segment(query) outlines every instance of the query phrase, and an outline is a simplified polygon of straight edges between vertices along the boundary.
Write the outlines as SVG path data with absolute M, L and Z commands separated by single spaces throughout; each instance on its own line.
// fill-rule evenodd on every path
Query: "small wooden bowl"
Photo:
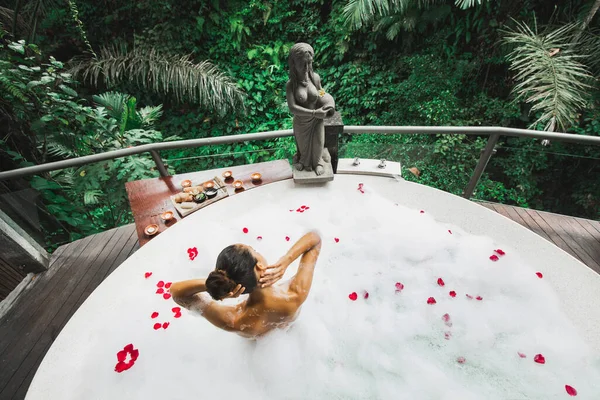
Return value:
M 262 177 L 262 175 L 260 173 L 256 172 L 251 175 L 251 180 L 254 182 L 260 182 Z
M 149 236 L 153 236 L 157 234 L 159 232 L 159 228 L 158 225 L 154 224 L 149 224 L 151 225 L 146 226 L 144 230 L 144 233 Z
M 180 182 L 180 183 L 182 187 L 182 188 L 186 188 L 191 186 L 192 184 L 191 180 L 187 179 Z
M 213 181 L 208 181 L 203 184 L 203 188 L 206 189 L 204 190 L 214 188 L 214 184 L 215 185 Z
M 236 189 L 242 189 L 243 187 L 243 182 L 240 180 L 236 180 L 238 181 L 233 182 L 233 187 Z
M 166 222 L 170 221 L 174 217 L 174 213 L 171 211 L 164 211 L 160 216 L 163 221 Z
M 230 170 L 226 171 L 222 173 L 222 177 L 226 179 L 229 179 L 233 177 L 232 171 L 228 171 Z

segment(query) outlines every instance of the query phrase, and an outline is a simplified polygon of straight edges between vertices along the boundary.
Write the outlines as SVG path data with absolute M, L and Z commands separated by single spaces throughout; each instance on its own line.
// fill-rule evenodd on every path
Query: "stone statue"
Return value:
M 325 92 L 322 86 L 320 76 L 313 72 L 312 65 L 314 54 L 313 48 L 305 43 L 297 43 L 290 49 L 289 60 L 289 80 L 286 86 L 286 94 L 288 107 L 293 115 L 293 130 L 297 148 L 297 152 L 293 159 L 294 167 L 294 177 L 296 181 L 298 171 L 304 171 L 303 176 L 315 176 L 331 175 L 329 179 L 310 180 L 312 181 L 327 180 L 333 179 L 333 172 L 331 168 L 329 152 L 324 148 L 325 136 L 324 119 L 333 116 L 335 112 L 335 103 L 333 97 Z

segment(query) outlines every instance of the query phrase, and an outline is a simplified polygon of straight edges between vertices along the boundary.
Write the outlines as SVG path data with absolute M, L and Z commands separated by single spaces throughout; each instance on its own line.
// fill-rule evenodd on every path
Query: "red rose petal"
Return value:
M 466 297 L 470 299 L 474 299 L 472 298 L 474 297 L 468 294 L 466 294 Z
M 445 283 L 442 278 L 438 278 L 437 280 L 437 284 L 442 287 L 445 286 Z
M 464 357 L 458 357 L 457 360 L 458 363 L 463 364 L 467 361 L 466 360 Z
M 355 301 L 357 300 L 358 296 L 356 292 L 353 292 L 348 296 L 350 300 Z
M 536 274 L 540 279 L 543 278 L 543 274 L 540 272 L 536 272 Z
M 289 211 L 291 212 L 295 211 L 291 209 Z
M 117 363 L 114 370 L 119 373 L 120 373 L 128 369 L 127 365 L 123 362 L 121 361 Z
M 363 185 L 364 187 L 363 183 L 359 183 L 358 186 L 357 190 L 364 194 Z
M 444 336 L 446 340 L 450 340 L 451 336 L 452 336 L 451 332 L 447 332 L 449 331 L 445 332 L 444 331 Z
M 257 240 L 260 240 L 258 241 L 262 240 L 262 236 L 257 236 Z
M 139 351 L 140 350 L 136 349 L 131 352 L 131 358 L 134 363 L 136 361 L 139 356 Z
M 338 243 L 340 239 L 336 237 L 335 239 L 334 237 L 334 241 L 337 243 Z
M 158 294 L 162 294 L 164 293 L 164 289 L 162 288 L 158 288 L 155 293 Z
M 519 357 L 522 358 L 526 358 L 526 355 L 524 353 L 518 352 Z
M 450 291 L 449 294 L 451 297 L 456 297 L 456 292 L 454 291 Z
M 171 298 L 171 294 L 168 293 L 164 293 L 163 296 L 164 299 L 167 300 Z
M 567 393 L 571 396 L 576 396 L 577 394 L 577 393 L 576 389 L 569 385 L 565 385 L 565 389 Z
M 492 255 L 488 258 L 492 261 L 495 262 L 499 260 L 498 256 L 494 255 Z
M 155 329 L 153 330 L 157 330 L 160 329 L 162 325 L 159 323 L 155 323 L 153 327 Z
M 451 327 L 452 325 L 452 323 L 450 317 L 448 313 L 447 313 L 442 316 L 442 320 L 443 320 L 446 326 Z
M 311 208 L 307 206 L 306 208 L 305 206 L 305 210 L 307 210 Z
M 287 241 L 291 240 L 290 239 L 290 237 L 286 236 L 285 239 Z
M 242 229 L 243 233 L 247 234 L 249 232 L 248 228 L 245 227 Z
M 538 354 L 534 356 L 534 360 L 536 363 L 545 364 L 545 358 L 542 354 Z
M 154 312 L 151 314 L 151 318 L 153 319 L 159 316 L 159 313 L 158 312 Z
M 188 252 L 189 259 L 193 261 L 196 257 L 198 255 L 198 251 L 196 247 L 192 247 L 194 248 L 188 248 L 187 252 Z
M 170 324 L 169 322 L 165 322 L 162 324 L 162 328 L 164 329 L 167 329 Z
M 300 208 L 296 209 L 296 212 L 302 212 L 304 211 Z
M 302 204 L 301 208 L 304 209 L 309 208 L 307 206 L 303 205 Z
M 129 352 L 133 351 L 134 347 L 133 348 L 133 344 L 129 343 L 131 344 L 126 345 L 124 348 L 125 351 Z
M 478 296 L 477 295 L 476 300 L 480 301 L 484 299 L 480 296 Z
M 168 282 L 165 284 L 165 288 L 168 289 L 171 287 L 172 283 L 173 282 Z
M 495 249 L 497 250 L 493 250 L 501 256 L 505 255 L 505 252 L 504 251 L 500 249 Z
M 424 210 L 420 210 L 421 215 L 422 214 L 426 212 Z
M 398 282 L 397 281 L 395 285 L 396 291 L 396 293 L 400 292 L 404 289 L 404 285 L 402 283 Z
M 172 310 L 172 312 L 176 313 L 181 311 L 181 308 L 179 307 L 173 307 Z
M 147 272 L 144 274 L 145 278 L 149 278 L 152 274 L 152 272 Z
M 427 304 L 436 304 L 436 299 L 435 301 L 434 297 L 429 297 L 427 300 Z
M 363 296 L 364 299 L 368 299 L 369 297 L 369 293 L 366 291 L 364 291 Z
M 174 318 L 180 318 L 182 316 L 181 312 L 177 312 L 174 316 Z
M 447 231 L 451 234 L 452 234 L 452 231 L 450 230 Z
M 162 280 L 158 282 L 156 286 L 160 288 L 164 287 L 165 284 L 164 281 L 163 282 Z
M 127 354 L 128 353 L 124 350 L 122 350 L 117 353 L 117 358 L 119 362 L 124 362 L 126 358 Z

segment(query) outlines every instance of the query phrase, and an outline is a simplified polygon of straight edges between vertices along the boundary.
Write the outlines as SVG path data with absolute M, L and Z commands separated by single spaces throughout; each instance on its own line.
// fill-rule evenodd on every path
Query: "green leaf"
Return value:
M 21 54 L 25 54 L 25 49 L 24 45 L 25 44 L 12 42 L 8 44 L 8 48 L 9 48 Z
M 62 91 L 70 96 L 75 97 L 79 96 L 78 95 L 76 91 L 69 87 L 63 84 L 60 84 L 59 87 Z

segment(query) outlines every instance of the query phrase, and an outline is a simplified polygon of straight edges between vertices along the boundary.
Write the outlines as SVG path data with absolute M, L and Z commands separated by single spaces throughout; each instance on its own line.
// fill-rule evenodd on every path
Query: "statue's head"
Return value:
M 289 76 L 291 81 L 295 84 L 304 79 L 304 77 L 308 74 L 309 78 L 314 84 L 312 65 L 314 54 L 313 48 L 308 43 L 296 43 L 290 50 L 288 61 L 289 65 Z

